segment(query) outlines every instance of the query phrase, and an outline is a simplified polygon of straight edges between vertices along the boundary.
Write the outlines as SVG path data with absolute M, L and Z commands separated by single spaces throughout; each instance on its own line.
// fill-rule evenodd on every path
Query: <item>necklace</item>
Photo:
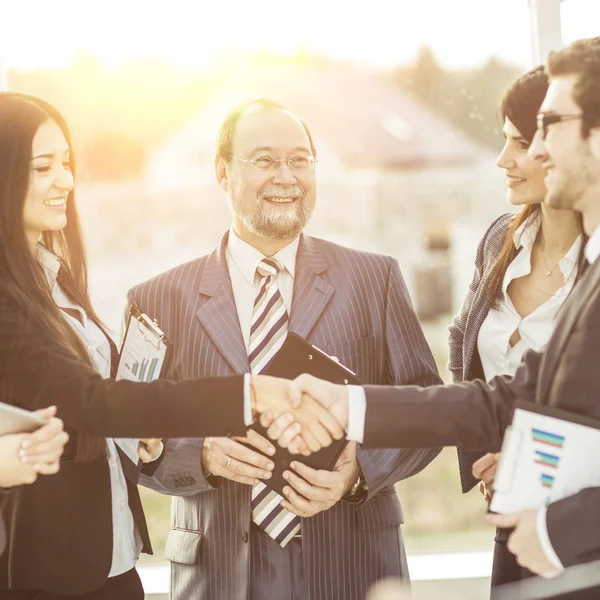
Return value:
M 540 246 L 540 251 L 544 264 L 546 270 L 545 273 L 546 276 L 551 276 L 553 272 L 560 263 L 560 260 L 550 269 L 546 260 L 543 249 Z

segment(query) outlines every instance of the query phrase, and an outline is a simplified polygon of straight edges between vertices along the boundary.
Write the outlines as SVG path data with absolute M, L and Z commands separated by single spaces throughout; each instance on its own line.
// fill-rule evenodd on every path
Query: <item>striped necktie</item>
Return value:
M 289 318 L 283 300 L 276 283 L 276 276 L 283 268 L 277 260 L 264 258 L 258 265 L 257 272 L 261 277 L 259 290 L 255 300 L 253 311 L 249 345 L 249 361 L 252 374 L 259 374 L 266 368 L 283 344 L 287 335 Z M 261 482 L 252 488 L 252 518 L 255 523 L 284 548 L 287 544 L 300 529 L 301 521 L 299 517 L 280 506 L 282 496 Z

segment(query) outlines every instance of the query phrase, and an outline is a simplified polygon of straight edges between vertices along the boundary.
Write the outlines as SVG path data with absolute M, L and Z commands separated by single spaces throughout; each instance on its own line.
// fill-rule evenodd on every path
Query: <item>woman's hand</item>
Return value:
M 0 437 L 0 487 L 7 487 L 33 483 L 37 478 L 39 474 L 53 474 L 59 471 L 60 463 L 60 457 L 69 438 L 68 434 L 64 432 L 62 420 L 54 417 L 56 413 L 56 406 L 34 412 L 40 416 L 49 420 L 49 423 L 41 427 L 37 431 L 27 434 L 11 434 Z
M 478 487 L 480 492 L 483 496 L 485 501 L 489 504 L 491 497 L 491 492 L 497 469 L 497 464 L 500 457 L 500 453 L 488 453 L 473 464 L 472 472 L 474 477 L 481 480 Z

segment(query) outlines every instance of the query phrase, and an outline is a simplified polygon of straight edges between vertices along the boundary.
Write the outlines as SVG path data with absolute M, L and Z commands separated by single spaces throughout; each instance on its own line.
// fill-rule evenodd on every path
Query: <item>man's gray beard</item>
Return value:
M 249 215 L 244 215 L 243 220 L 246 227 L 253 233 L 260 236 L 278 240 L 294 239 L 302 230 L 308 221 L 310 216 L 310 212 L 306 207 L 304 199 L 296 200 L 296 204 L 291 211 L 287 208 L 265 210 L 265 206 L 259 206 Z

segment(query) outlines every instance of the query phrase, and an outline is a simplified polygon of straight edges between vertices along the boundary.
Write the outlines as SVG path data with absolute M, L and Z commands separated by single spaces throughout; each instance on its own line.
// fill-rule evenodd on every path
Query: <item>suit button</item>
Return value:
M 247 532 L 242 530 L 240 533 L 241 541 L 244 543 L 248 543 L 248 541 L 249 537 Z

